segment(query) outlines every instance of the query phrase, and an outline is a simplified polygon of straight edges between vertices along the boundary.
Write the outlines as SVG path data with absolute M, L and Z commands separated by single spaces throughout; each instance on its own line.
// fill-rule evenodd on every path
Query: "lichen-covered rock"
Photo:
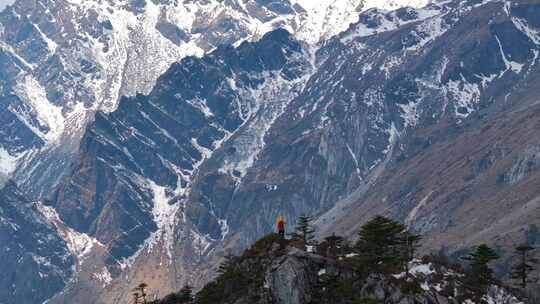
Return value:
M 280 304 L 302 304 L 311 303 L 314 292 L 313 288 L 317 285 L 318 279 L 317 273 L 326 263 L 325 259 L 316 255 L 307 253 L 296 248 L 291 248 L 289 252 L 285 255 L 277 258 L 273 261 L 269 269 L 266 274 L 266 286 L 270 291 L 273 303 Z

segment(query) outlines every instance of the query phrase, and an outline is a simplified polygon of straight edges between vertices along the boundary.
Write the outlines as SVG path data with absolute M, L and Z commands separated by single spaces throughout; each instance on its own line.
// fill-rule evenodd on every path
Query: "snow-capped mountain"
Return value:
M 524 231 L 537 222 L 538 204 L 536 188 L 530 186 L 538 179 L 536 122 L 539 41 L 540 24 L 537 19 L 540 4 L 534 1 L 523 3 L 495 1 L 450 1 L 434 3 L 422 9 L 404 8 L 392 11 L 373 9 L 360 14 L 359 20 L 345 31 L 315 47 L 302 43 L 282 29 L 269 33 L 258 42 L 240 44 L 237 49 L 223 47 L 199 59 L 189 57 L 174 65 L 159 79 L 150 94 L 123 99 L 115 111 L 98 114 L 86 133 L 70 174 L 63 180 L 50 203 L 68 226 L 97 239 L 106 249 L 99 260 L 104 266 L 97 274 L 82 267 L 76 285 L 105 290 L 84 296 L 91 302 L 123 301 L 131 289 L 142 280 L 163 294 L 186 283 L 197 284 L 208 279 L 216 262 L 228 250 L 239 250 L 271 230 L 279 213 L 292 220 L 303 212 L 318 214 L 321 232 L 336 230 L 349 235 L 371 214 L 391 214 L 425 234 L 429 246 L 441 242 L 454 250 L 481 240 L 508 246 L 508 239 L 521 239 Z M 61 303 L 78 296 L 79 288 L 69 288 L 53 300 Z M 443 152 L 465 146 L 448 157 Z M 104 284 L 93 277 L 110 277 Z M 480 234 L 470 233 L 482 226 Z M 490 206 L 495 212 L 484 212 Z
M 157 78 L 173 63 L 187 56 L 200 56 L 222 44 L 238 44 L 245 40 L 256 40 L 267 32 L 277 28 L 285 28 L 300 40 L 313 44 L 345 30 L 353 22 L 357 21 L 359 10 L 377 6 L 392 8 L 405 4 L 422 5 L 424 1 L 369 1 L 359 0 L 305 1 L 249 1 L 245 0 L 209 1 L 77 1 L 19 0 L 0 13 L 0 45 L 2 72 L 0 76 L 0 119 L 2 123 L 0 145 L 1 166 L 0 174 L 12 176 L 25 191 L 36 198 L 48 192 L 64 174 L 87 124 L 97 111 L 109 112 L 115 109 L 120 96 L 132 96 L 138 93 L 148 94 Z

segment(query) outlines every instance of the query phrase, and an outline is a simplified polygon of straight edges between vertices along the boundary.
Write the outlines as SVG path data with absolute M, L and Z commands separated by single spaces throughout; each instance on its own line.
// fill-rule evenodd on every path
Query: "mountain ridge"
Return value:
M 390 215 L 423 232 L 430 241 L 424 251 L 448 241 L 448 250 L 454 251 L 482 240 L 509 248 L 511 239 L 518 240 L 538 221 L 535 185 L 537 168 L 536 127 L 538 65 L 540 24 L 535 22 L 540 3 L 530 0 L 524 2 L 494 1 L 468 1 L 434 2 L 422 9 L 404 8 L 391 11 L 376 9 L 364 11 L 346 31 L 313 47 L 283 29 L 269 32 L 255 42 L 245 41 L 219 47 L 202 57 L 187 57 L 169 67 L 149 93 L 123 97 L 114 110 L 97 111 L 80 142 L 60 153 L 51 154 L 56 169 L 69 170 L 41 211 L 63 238 L 78 238 L 92 245 L 83 255 L 71 250 L 77 266 L 75 275 L 49 303 L 67 303 L 81 298 L 88 303 L 123 302 L 141 279 L 165 292 L 176 290 L 187 282 L 200 287 L 214 275 L 213 266 L 229 251 L 239 252 L 272 229 L 278 214 L 290 219 L 307 212 L 319 216 L 317 223 L 322 232 L 337 231 L 352 238 L 354 229 L 375 212 Z M 486 190 L 495 188 L 506 198 L 517 190 L 521 195 L 515 200 L 487 202 Z M 182 40 L 182 34 L 166 23 L 159 25 L 169 38 Z M 48 179 L 51 171 L 44 175 L 39 161 L 26 163 L 41 178 Z M 144 7 L 126 6 L 132 13 L 144 19 Z M 27 143 L 25 138 L 10 136 L 9 141 Z M 14 113 L 7 109 L 2 117 L 10 120 Z M 473 237 L 479 226 L 483 226 L 483 233 Z M 497 212 L 481 212 L 487 205 Z M 11 156 L 5 164 L 11 168 L 14 162 Z M 41 125 L 43 134 L 54 132 Z M 13 150 L 22 151 L 27 148 L 14 145 Z M 103 22 L 102 29 L 107 32 L 110 25 Z M 519 230 L 507 225 L 519 222 Z M 458 224 L 460 215 L 469 221 Z M 33 95 L 44 97 L 42 89 Z M 527 134 L 526 140 L 514 134 Z M 452 182 L 447 187 L 441 178 Z
M 305 42 L 314 43 L 338 33 L 357 19 L 358 11 L 365 7 L 362 0 L 343 0 L 319 3 L 306 9 L 298 2 L 247 2 L 243 0 L 196 2 L 151 1 L 138 3 L 106 1 L 54 1 L 18 0 L 2 12 L 0 37 L 4 66 L 11 71 L 2 77 L 3 104 L 2 117 L 4 125 L 17 125 L 17 129 L 3 128 L 2 154 L 11 162 L 0 169 L 2 175 L 10 175 L 30 196 L 41 198 L 46 191 L 54 187 L 67 170 L 87 125 L 97 111 L 109 112 L 114 110 L 120 97 L 150 92 L 157 78 L 174 62 L 190 55 L 201 56 L 223 44 L 238 44 L 246 40 L 258 40 L 264 33 L 283 26 Z M 38 172 L 42 171 L 59 178 L 46 180 Z M 376 6 L 367 2 L 367 7 Z
M 320 219 L 320 224 L 348 223 L 347 229 L 362 223 L 358 214 L 364 214 L 363 193 L 376 193 L 377 185 L 393 174 L 404 155 L 430 148 L 409 138 L 433 128 L 450 135 L 462 128 L 472 128 L 466 122 L 475 120 L 479 114 L 489 117 L 513 104 L 528 107 L 523 101 L 504 105 L 504 100 L 514 100 L 513 93 L 535 81 L 538 46 L 522 25 L 533 26 L 522 12 L 536 9 L 535 2 L 506 6 L 506 2 L 488 1 L 480 3 L 434 3 L 423 9 L 404 8 L 394 11 L 371 10 L 361 14 L 358 22 L 343 33 L 323 44 L 316 52 L 301 48 L 291 58 L 292 66 L 310 66 L 294 70 L 296 79 L 306 78 L 296 93 L 282 96 L 283 87 L 260 87 L 273 95 L 263 99 L 271 105 L 275 97 L 284 107 L 271 107 L 269 112 L 253 111 L 243 126 L 237 125 L 232 136 L 218 137 L 219 145 L 213 145 L 166 133 L 176 140 L 207 152 L 203 162 L 192 173 L 185 195 L 170 196 L 169 207 L 178 203 L 179 219 L 190 224 L 176 226 L 173 239 L 191 240 L 172 250 L 152 245 L 137 253 L 136 264 L 146 269 L 130 273 L 131 285 L 154 265 L 168 259 L 169 253 L 187 259 L 173 267 L 184 269 L 196 261 L 199 270 L 191 282 L 196 285 L 207 280 L 199 275 L 212 273 L 211 264 L 219 260 L 226 250 L 237 252 L 271 229 L 278 214 L 293 218 L 303 212 L 319 214 L 329 212 Z M 415 227 L 420 227 L 430 218 L 416 202 L 429 203 L 425 195 L 406 202 L 399 202 L 399 196 L 375 200 L 368 203 L 385 206 Z M 198 98 L 190 89 L 180 93 L 181 99 L 206 117 L 228 120 L 227 111 L 215 112 L 212 99 Z M 160 158 L 139 148 L 154 150 L 152 140 L 141 140 L 137 147 L 103 141 L 105 149 L 137 151 L 133 158 L 155 163 Z M 113 128 L 105 126 L 118 118 L 122 122 L 120 130 L 129 126 L 135 127 L 129 133 L 114 131 L 110 138 L 114 141 L 131 133 L 149 134 L 138 124 L 142 120 L 126 113 L 102 123 L 100 133 Z M 65 214 L 73 211 L 63 203 L 71 201 L 84 205 L 94 203 L 73 187 L 80 182 L 66 182 L 62 192 L 64 197 L 54 203 Z M 178 183 L 143 167 L 143 161 L 137 161 L 138 166 L 125 167 L 162 182 L 160 193 L 173 193 Z M 272 117 L 260 132 L 250 133 L 260 117 L 268 114 Z M 106 152 L 90 158 L 119 161 L 118 156 L 127 154 Z M 159 205 L 153 187 L 140 187 L 151 189 L 145 195 L 149 205 Z M 242 92 L 237 71 L 234 82 L 225 81 L 225 87 Z M 350 207 L 337 216 L 331 211 L 342 208 L 341 200 L 349 200 Z M 133 253 L 133 245 L 118 242 L 118 249 L 128 250 Z M 122 282 L 113 280 L 114 289 L 127 291 Z M 161 275 L 149 282 L 150 286 L 163 284 Z M 409 182 L 395 187 L 405 192 L 412 187 Z M 167 120 L 153 120 L 155 124 L 168 126 Z M 151 228 L 157 218 L 145 216 Z M 433 225 L 425 227 L 428 239 L 432 230 Z M 188 172 L 165 170 L 183 176 Z M 134 163 L 127 157 L 119 163 Z M 156 98 L 156 102 L 167 102 L 167 98 Z M 76 180 L 82 176 L 77 172 L 71 177 Z M 92 180 L 82 188 L 94 187 Z M 133 199 L 125 199 L 114 204 L 129 202 Z M 103 223 L 100 229 L 113 227 Z M 186 69 L 198 78 L 199 73 Z M 196 71 L 202 66 L 191 64 Z M 459 205 L 451 202 L 448 209 Z M 109 212 L 107 206 L 99 212 Z M 448 47 L 448 40 L 456 42 Z M 263 77 L 277 77 L 271 73 Z M 103 230 L 102 236 L 112 232 Z M 165 133 L 154 126 L 158 133 Z M 477 25 L 472 32 L 471 24 Z M 241 99 L 248 104 L 250 99 Z

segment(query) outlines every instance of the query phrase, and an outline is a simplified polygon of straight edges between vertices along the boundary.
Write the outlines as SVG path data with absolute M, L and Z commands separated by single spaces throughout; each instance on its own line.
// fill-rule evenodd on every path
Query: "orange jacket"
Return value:
M 277 224 L 276 222 L 278 232 L 286 231 L 285 230 L 285 225 L 286 223 L 284 218 L 282 217 L 284 216 L 279 216 L 277 220 Z

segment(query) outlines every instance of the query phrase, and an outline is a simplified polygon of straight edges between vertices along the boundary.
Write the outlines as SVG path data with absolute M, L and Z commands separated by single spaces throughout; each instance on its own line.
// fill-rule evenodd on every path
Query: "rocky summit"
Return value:
M 230 252 L 238 254 L 272 230 L 279 215 L 286 217 L 288 230 L 299 214 L 313 214 L 320 239 L 334 232 L 353 240 L 364 223 L 378 214 L 394 218 L 424 236 L 421 253 L 443 250 L 450 255 L 485 242 L 495 247 L 501 258 L 495 272 L 507 273 L 514 245 L 524 242 L 540 244 L 539 141 L 540 9 L 539 0 L 363 1 L 36 1 L 18 0 L 0 14 L 0 181 L 7 181 L 5 201 L 19 209 L 0 214 L 0 223 L 9 223 L 4 237 L 9 248 L 21 249 L 1 261 L 14 268 L 25 251 L 49 260 L 47 267 L 27 262 L 30 279 L 24 283 L 14 276 L 0 282 L 0 290 L 35 290 L 35 295 L 21 298 L 12 292 L 4 298 L 6 303 L 128 303 L 132 290 L 143 280 L 158 298 L 187 284 L 201 288 L 215 276 L 215 266 Z M 36 289 L 31 272 L 51 277 L 50 286 Z M 297 265 L 297 253 L 290 253 L 284 262 Z M 14 226 L 29 229 L 19 237 Z
M 360 270 L 358 254 L 345 244 L 335 247 L 334 254 L 328 254 L 328 243 L 322 242 L 315 246 L 309 246 L 307 251 L 295 240 L 284 240 L 274 233 L 259 240 L 240 255 L 235 257 L 230 256 L 220 265 L 218 277 L 196 293 L 185 293 L 189 286 L 183 288 L 184 292 L 174 293 L 150 303 L 159 304 L 194 303 L 199 304 L 213 303 L 304 304 L 323 304 L 376 303 L 393 304 L 436 303 L 443 304 L 476 303 L 461 284 L 464 277 L 469 276 L 458 265 L 450 263 L 439 256 L 426 256 L 421 259 L 414 259 L 408 262 L 407 271 L 376 273 L 370 273 Z M 523 303 L 506 288 L 492 283 L 487 290 L 480 303 L 497 303 L 518 304 Z

